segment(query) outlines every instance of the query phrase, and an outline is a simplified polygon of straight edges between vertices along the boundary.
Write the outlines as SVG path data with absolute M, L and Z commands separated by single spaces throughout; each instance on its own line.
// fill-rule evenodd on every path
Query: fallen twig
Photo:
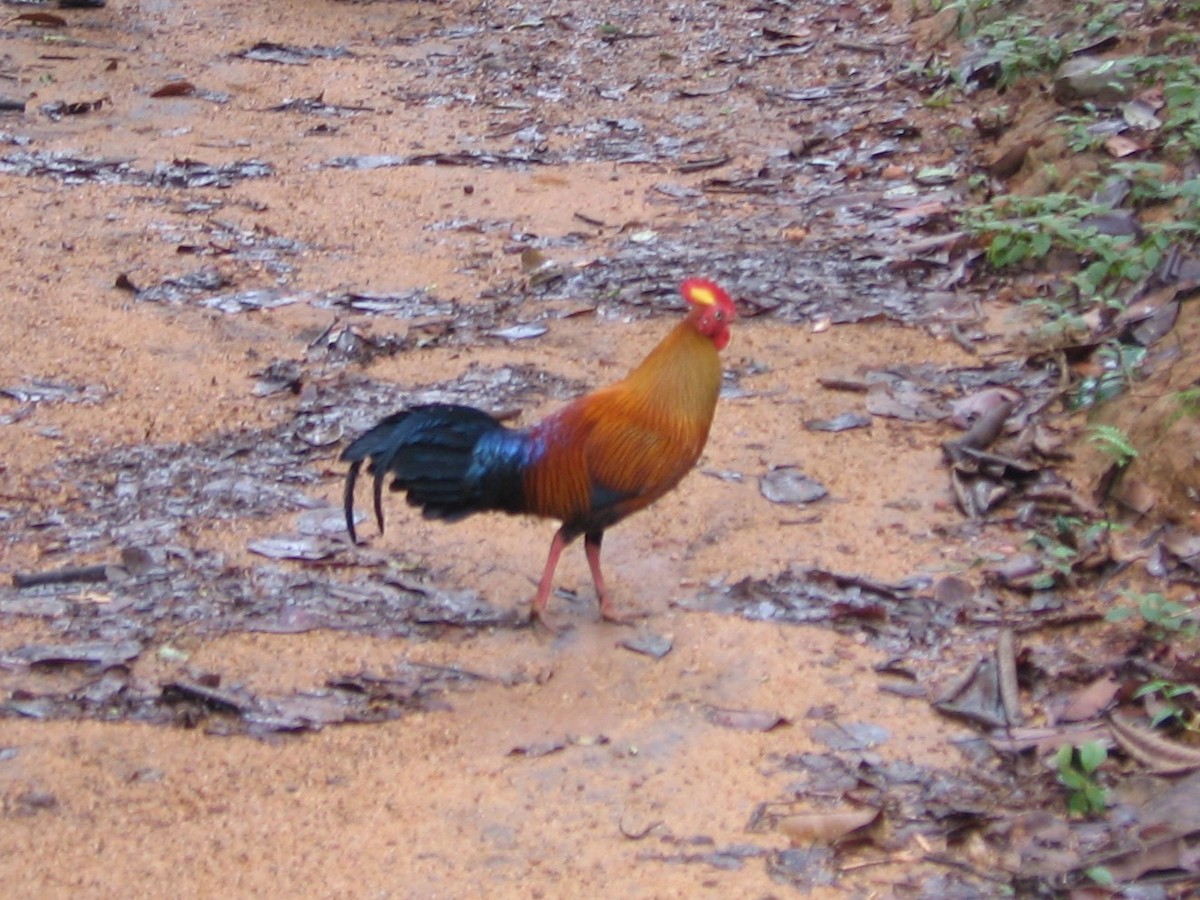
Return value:
M 104 564 L 85 566 L 71 566 L 46 572 L 30 573 L 13 573 L 12 582 L 14 587 L 21 588 L 53 584 L 63 584 L 81 582 L 87 582 L 92 583 L 106 581 L 108 577 L 108 565 Z

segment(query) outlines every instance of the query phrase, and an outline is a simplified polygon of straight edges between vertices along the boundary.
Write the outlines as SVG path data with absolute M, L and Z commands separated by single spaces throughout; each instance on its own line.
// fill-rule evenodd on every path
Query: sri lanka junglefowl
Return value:
M 425 518 L 457 521 L 473 513 L 492 510 L 560 520 L 532 606 L 532 617 L 549 627 L 544 616 L 559 558 L 564 548 L 582 534 L 601 614 L 607 620 L 624 621 L 613 607 L 600 567 L 601 541 L 608 528 L 666 494 L 694 467 L 706 443 L 723 377 L 718 352 L 728 345 L 735 308 L 727 293 L 711 281 L 691 277 L 680 288 L 691 310 L 625 379 L 581 397 L 533 426 L 520 430 L 507 427 L 484 411 L 467 406 L 440 404 L 416 406 L 390 415 L 349 445 L 340 458 L 350 463 L 343 502 L 350 539 L 356 541 L 353 504 L 355 483 L 365 460 L 374 476 L 374 509 L 379 528 L 383 531 L 382 486 L 390 476 L 390 490 L 406 492 L 408 504 L 421 508 Z

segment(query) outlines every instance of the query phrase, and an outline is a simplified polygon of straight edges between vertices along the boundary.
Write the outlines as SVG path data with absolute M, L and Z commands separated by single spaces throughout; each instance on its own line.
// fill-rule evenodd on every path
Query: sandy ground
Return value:
M 872 722 L 887 730 L 880 757 L 948 768 L 963 764 L 946 742 L 955 731 L 925 705 L 879 691 L 878 652 L 830 630 L 749 622 L 675 607 L 704 585 L 775 573 L 796 562 L 894 580 L 962 569 L 973 549 L 944 546 L 937 529 L 956 522 L 938 447 L 945 427 L 877 419 L 872 428 L 830 435 L 805 431 L 802 422 L 859 407 L 860 397 L 818 388 L 817 376 L 898 362 L 967 363 L 957 344 L 880 322 L 824 329 L 765 318 L 738 322 L 726 359 L 739 388 L 722 402 L 704 460 L 679 491 L 610 533 L 604 551 L 617 602 L 649 612 L 643 630 L 672 636 L 673 651 L 660 661 L 617 647 L 630 630 L 596 622 L 583 554 L 574 547 L 559 569 L 559 585 L 579 590 L 579 605 L 555 598 L 552 611 L 572 627 L 560 638 L 529 630 L 450 630 L 431 640 L 328 632 L 289 635 L 176 633 L 170 647 L 192 667 L 254 690 L 285 692 L 321 686 L 331 673 L 385 668 L 402 661 L 458 666 L 493 678 L 446 695 L 444 706 L 390 722 L 263 739 L 119 722 L 0 719 L 0 873 L 6 896 L 472 896 L 484 883 L 495 896 L 763 897 L 792 890 L 772 880 L 760 853 L 736 868 L 656 859 L 742 845 L 768 852 L 790 846 L 786 835 L 745 831 L 757 804 L 792 797 L 785 757 L 815 748 L 807 730 L 815 707 L 838 722 Z M 440 166 L 349 170 L 317 166 L 335 155 L 443 151 L 476 145 L 498 114 L 396 101 L 411 86 L 405 61 L 458 53 L 504 55 L 506 32 L 491 29 L 466 42 L 426 37 L 473 21 L 468 3 L 110 2 L 104 10 L 61 10 L 67 29 L 12 22 L 0 27 L 4 94 L 27 99 L 27 112 L 0 119 L 0 133 L 28 137 L 30 149 L 129 161 L 143 171 L 170 160 L 269 160 L 276 172 L 222 189 L 178 189 L 0 174 L 5 252 L 0 263 L 0 386 L 45 379 L 104 388 L 98 403 L 46 404 L 1 426 L 3 504 L 50 511 L 74 502 L 69 461 L 115 446 L 184 442 L 286 420 L 295 397 L 253 395 L 254 373 L 271 360 L 295 358 L 342 314 L 307 302 L 233 316 L 192 303 L 143 303 L 113 285 L 122 273 L 140 287 L 196 267 L 175 248 L 208 240 L 215 219 L 234 230 L 289 238 L 301 249 L 271 262 L 214 260 L 244 289 L 399 291 L 423 286 L 476 303 L 482 287 L 521 278 L 507 237 L 520 230 L 555 239 L 579 230 L 578 210 L 603 221 L 652 229 L 680 213 L 651 199 L 660 169 L 589 162 L 532 169 Z M 635 318 L 607 311 L 546 319 L 548 333 L 533 341 L 440 345 L 376 359 L 369 377 L 407 387 L 454 379 L 475 366 L 522 364 L 592 386 L 621 376 L 669 326 L 668 317 Z M 477 590 L 499 608 L 525 609 L 554 527 L 546 523 L 483 517 L 451 528 L 419 520 L 394 501 L 385 537 L 363 525 L 372 547 L 429 567 L 439 586 Z M 279 531 L 282 517 L 190 523 L 189 540 L 251 566 L 246 541 Z M 757 476 L 788 463 L 826 484 L 831 499 L 800 512 L 765 501 Z M 298 66 L 247 61 L 230 54 L 263 39 L 297 46 L 347 46 L 355 56 Z M 887 895 L 924 851 L 911 845 L 846 878 L 859 894 Z M 0 549 L 0 574 L 68 564 L 35 534 L 10 535 Z M 373 108 L 313 137 L 320 120 L 262 112 L 290 98 L 322 96 L 326 103 Z M 711 709 L 770 710 L 790 723 L 763 733 L 713 725 Z M 2 618 L 2 650 L 54 637 L 54 620 Z M 342 478 L 331 447 L 311 494 L 336 506 Z M 231 99 L 150 98 L 151 91 L 181 78 Z M 565 266 L 603 255 L 606 237 L 548 253 Z M 430 231 L 424 223 L 462 218 L 509 223 L 496 231 Z M 53 121 L 40 106 L 105 98 L 98 111 Z M 768 122 L 727 137 L 732 149 L 778 138 Z M 365 332 L 403 331 L 406 323 L 361 317 Z M 168 663 L 146 654 L 133 676 L 149 680 Z M 523 410 L 526 422 L 562 401 L 545 396 Z M 186 212 L 192 199 L 220 203 L 208 217 Z M 502 325 L 537 315 L 527 304 L 505 313 Z M 585 15 L 571 3 L 535 13 Z

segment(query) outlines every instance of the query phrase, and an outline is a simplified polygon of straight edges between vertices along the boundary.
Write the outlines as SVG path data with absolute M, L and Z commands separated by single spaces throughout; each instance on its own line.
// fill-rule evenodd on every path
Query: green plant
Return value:
M 1121 32 L 1121 19 L 1128 11 L 1125 4 L 1094 0 L 1077 3 L 1064 29 L 1060 11 L 1053 16 L 1037 17 L 1015 13 L 983 15 L 994 4 L 980 0 L 956 0 L 943 6 L 956 9 L 959 34 L 964 37 L 973 30 L 983 48 L 982 58 L 978 60 L 979 68 L 995 66 L 997 72 L 996 87 L 1002 90 L 1024 76 L 1052 70 L 1075 49 L 1085 43 L 1094 43 Z
M 1098 224 L 1102 215 L 1112 212 L 1110 207 L 1060 191 L 1036 197 L 1000 197 L 983 206 L 966 211 L 963 217 L 964 226 L 987 241 L 987 260 L 994 268 L 1003 269 L 1042 259 L 1054 248 L 1071 251 L 1080 257 L 1081 267 L 1071 280 L 1083 301 L 1114 302 L 1117 289 L 1127 283 L 1142 281 L 1161 261 L 1168 235 L 1181 228 L 1192 230 L 1192 223 L 1169 223 L 1148 232 L 1145 238 L 1130 234 L 1109 234 L 1101 231 Z
M 1133 602 L 1134 607 L 1126 606 L 1115 607 L 1108 612 L 1105 617 L 1107 621 L 1118 622 L 1129 618 L 1135 610 L 1139 613 L 1154 638 L 1160 640 L 1170 636 L 1195 637 L 1198 632 L 1196 617 L 1197 607 L 1187 605 L 1167 599 L 1164 595 L 1158 592 L 1140 593 L 1126 592 L 1125 597 Z
M 1022 15 L 1014 14 L 980 27 L 976 33 L 985 46 L 982 58 L 979 62 L 980 67 L 996 66 L 998 72 L 995 86 L 1003 90 L 1025 75 L 1051 70 L 1061 62 L 1067 52 L 1062 41 L 1054 36 L 1043 34 L 1039 31 L 1039 22 Z
M 1141 686 L 1135 693 L 1135 697 L 1157 696 L 1160 704 L 1158 709 L 1152 717 L 1151 724 L 1154 728 L 1169 721 L 1185 728 L 1190 728 L 1189 721 L 1190 716 L 1187 709 L 1175 701 L 1181 698 L 1189 696 L 1195 697 L 1200 696 L 1200 692 L 1195 685 L 1170 682 L 1163 679 L 1155 679 Z
M 1123 3 L 1101 2 L 1085 2 L 1076 4 L 1075 11 L 1076 16 L 1083 24 L 1083 32 L 1089 41 L 1095 42 L 1117 34 L 1120 29 L 1120 20 L 1128 11 L 1128 6 Z M 1071 46 L 1074 50 L 1075 41 L 1071 40 Z
M 1090 434 L 1088 440 L 1113 458 L 1119 468 L 1126 468 L 1138 455 L 1138 451 L 1130 442 L 1127 434 L 1121 429 L 1114 426 L 1102 424 L 1089 425 Z
M 1065 744 L 1060 747 L 1055 758 L 1059 782 L 1069 790 L 1068 809 L 1073 815 L 1090 816 L 1102 814 L 1108 805 L 1107 791 L 1096 781 L 1096 772 L 1107 758 L 1107 751 L 1103 744 L 1094 741 L 1077 746 Z
M 1096 110 L 1089 105 L 1085 113 L 1081 114 L 1065 114 L 1058 117 L 1057 121 L 1067 127 L 1066 138 L 1068 148 L 1073 152 L 1080 153 L 1099 150 L 1104 144 L 1106 136 L 1094 129 L 1099 120 Z
M 1171 50 L 1189 50 L 1195 48 L 1200 41 L 1200 36 L 1193 33 L 1176 33 L 1167 38 L 1164 44 L 1164 49 Z M 1200 2 L 1183 4 L 1183 7 L 1188 8 L 1191 15 L 1200 14 Z
M 1111 532 L 1124 526 L 1104 519 L 1092 521 L 1078 516 L 1055 515 L 1046 530 L 1029 532 L 1027 542 L 1036 549 L 1048 570 L 1036 575 L 1029 584 L 1035 590 L 1051 589 L 1055 584 L 1069 579 L 1080 563 L 1094 556 L 1108 539 Z
M 1090 375 L 1080 380 L 1071 397 L 1071 406 L 1075 409 L 1084 409 L 1117 396 L 1136 380 L 1137 372 L 1145 359 L 1147 351 L 1145 347 L 1111 340 L 1097 348 L 1095 356 L 1100 368 L 1099 375 Z
M 1200 65 L 1193 56 L 1175 56 L 1159 55 L 1133 59 L 1131 63 L 1134 71 L 1144 83 L 1160 85 L 1164 103 L 1161 113 L 1161 131 L 1164 147 L 1185 157 L 1200 149 Z
M 1052 571 L 1039 574 L 1032 579 L 1031 586 L 1036 590 L 1046 590 L 1052 588 L 1058 580 L 1067 578 L 1071 575 L 1079 554 L 1077 548 L 1063 540 L 1064 535 L 1060 528 L 1057 536 L 1039 532 L 1030 533 L 1028 541 L 1040 552 L 1043 559 Z
M 955 103 L 955 99 L 948 91 L 939 90 L 922 101 L 922 105 L 932 109 L 948 109 Z
M 1180 408 L 1176 417 L 1185 416 L 1200 416 L 1200 387 L 1192 387 L 1178 392 L 1175 396 L 1176 401 Z

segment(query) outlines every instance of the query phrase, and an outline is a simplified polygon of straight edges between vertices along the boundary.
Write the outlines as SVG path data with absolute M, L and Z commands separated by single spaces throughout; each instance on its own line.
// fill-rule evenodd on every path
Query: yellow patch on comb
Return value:
M 716 296 L 710 288 L 697 285 L 690 288 L 688 294 L 688 298 L 691 302 L 706 305 L 714 305 L 716 302 Z

